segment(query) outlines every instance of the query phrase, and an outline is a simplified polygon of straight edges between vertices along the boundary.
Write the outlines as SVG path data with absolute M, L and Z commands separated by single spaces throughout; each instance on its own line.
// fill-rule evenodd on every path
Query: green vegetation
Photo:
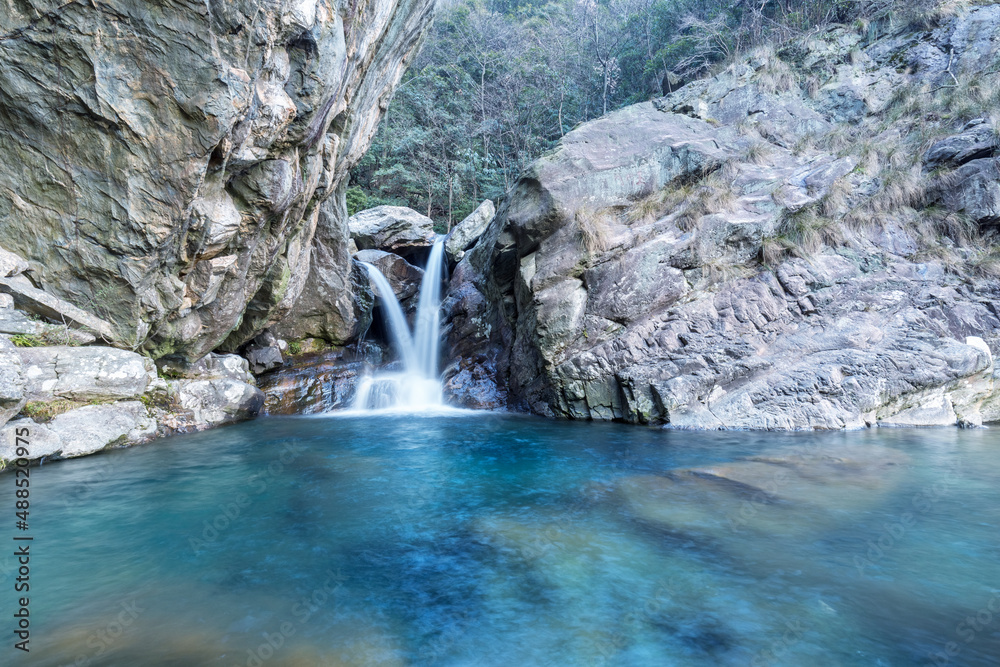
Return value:
M 37 347 L 46 345 L 41 336 L 34 334 L 14 334 L 10 336 L 10 341 L 17 347 Z
M 467 214 L 484 198 L 501 199 L 514 183 L 522 169 L 579 124 L 626 105 L 659 97 L 748 55 L 760 62 L 760 85 L 777 93 L 803 85 L 815 95 L 816 81 L 801 81 L 788 63 L 773 56 L 775 47 L 834 23 L 852 25 L 870 41 L 908 23 L 929 26 L 955 11 L 963 2 L 924 0 L 793 0 L 750 2 L 723 0 L 601 0 L 591 3 L 555 0 L 445 0 L 425 44 L 395 94 L 369 152 L 352 173 L 352 186 L 346 194 L 350 213 L 381 204 L 407 205 L 430 215 L 446 230 Z M 947 93 L 967 101 L 958 105 L 972 111 L 984 93 L 969 82 Z M 750 159 L 760 159 L 759 146 L 749 147 Z M 863 53 L 851 51 L 850 60 L 863 58 Z

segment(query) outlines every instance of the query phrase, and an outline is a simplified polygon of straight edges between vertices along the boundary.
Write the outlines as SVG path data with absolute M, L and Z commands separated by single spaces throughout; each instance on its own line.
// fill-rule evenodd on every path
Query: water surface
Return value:
M 697 665 L 997 665 L 1000 653 L 1000 430 L 889 430 L 818 434 L 700 433 L 480 413 L 422 418 L 398 415 L 266 419 L 78 460 L 54 463 L 32 471 L 32 653 L 19 664 L 44 665 Z M 4 590 L 13 586 L 13 559 L 0 556 Z M 12 593 L 2 596 L 2 617 L 11 619 Z M 13 477 L 1 482 L 12 507 Z

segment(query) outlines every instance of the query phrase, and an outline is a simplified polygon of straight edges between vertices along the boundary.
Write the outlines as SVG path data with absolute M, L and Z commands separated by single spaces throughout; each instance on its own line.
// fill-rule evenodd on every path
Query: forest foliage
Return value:
M 576 126 L 625 105 L 659 97 L 716 69 L 756 45 L 784 41 L 836 23 L 862 22 L 876 30 L 888 30 L 904 22 L 930 21 L 942 3 L 929 0 L 536 0 L 441 0 L 435 24 L 396 92 L 368 153 L 354 170 L 347 200 L 350 213 L 383 203 L 409 206 L 430 215 L 444 232 L 487 198 L 497 201 L 513 186 L 521 170 Z

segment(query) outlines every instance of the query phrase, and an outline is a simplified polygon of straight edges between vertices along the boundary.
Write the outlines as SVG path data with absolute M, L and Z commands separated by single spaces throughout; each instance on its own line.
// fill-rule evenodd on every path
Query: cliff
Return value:
M 152 3 L 121 0 L 91 3 L 20 0 L 0 6 L 0 157 L 0 245 L 27 259 L 32 284 L 106 320 L 114 345 L 194 361 L 215 349 L 234 350 L 290 310 L 309 276 L 315 235 L 346 245 L 342 191 L 348 169 L 362 156 L 392 93 L 432 16 L 432 0 L 371 0 L 355 3 L 320 0 L 264 2 L 257 0 Z
M 873 425 L 977 424 L 1000 417 L 993 357 L 1000 349 L 995 225 L 1000 221 L 1000 186 L 996 116 L 1000 109 L 1000 6 L 969 10 L 931 29 L 910 27 L 887 35 L 862 25 L 831 28 L 773 50 L 759 49 L 712 78 L 694 82 L 664 98 L 626 108 L 575 129 L 524 174 L 485 234 L 455 269 L 450 304 L 451 396 L 468 405 L 508 405 L 551 416 L 619 420 L 700 428 L 852 428 Z

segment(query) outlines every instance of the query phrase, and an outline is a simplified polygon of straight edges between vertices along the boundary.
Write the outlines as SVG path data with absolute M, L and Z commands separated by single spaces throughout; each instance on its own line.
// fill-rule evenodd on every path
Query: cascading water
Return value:
M 360 379 L 353 409 L 361 411 L 395 409 L 412 411 L 443 405 L 442 388 L 439 376 L 440 310 L 441 285 L 444 262 L 444 240 L 437 240 L 432 248 L 419 292 L 415 326 L 415 333 L 411 333 L 400 305 L 388 281 L 376 267 L 368 263 L 363 263 L 376 289 L 386 317 L 386 324 L 394 346 L 403 364 L 403 372 L 383 372 Z

